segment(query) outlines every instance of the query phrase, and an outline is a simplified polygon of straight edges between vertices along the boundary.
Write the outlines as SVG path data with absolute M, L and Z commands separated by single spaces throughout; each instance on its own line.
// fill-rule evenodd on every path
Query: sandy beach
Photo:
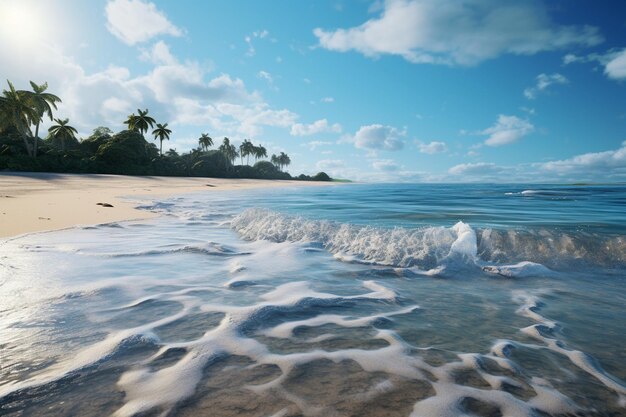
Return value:
M 266 187 L 327 185 L 332 184 L 327 182 L 312 182 L 277 180 L 234 179 L 186 177 L 144 177 L 113 175 L 82 174 L 24 173 L 1 173 L 0 178 L 0 239 L 33 232 L 61 229 L 78 225 L 88 225 L 127 220 L 152 218 L 158 215 L 148 211 L 135 209 L 136 204 L 123 197 L 144 196 L 161 197 L 196 192 L 210 192 L 216 190 L 236 190 Z M 112 207 L 100 205 L 109 203 Z

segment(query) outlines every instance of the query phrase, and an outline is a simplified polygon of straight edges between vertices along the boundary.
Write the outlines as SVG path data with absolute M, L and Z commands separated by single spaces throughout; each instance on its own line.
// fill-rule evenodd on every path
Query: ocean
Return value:
M 603 185 L 407 184 L 349 184 L 333 186 L 197 193 L 158 200 L 129 197 L 144 209 L 161 213 L 158 219 L 115 223 L 28 235 L 0 241 L 0 416 L 400 416 L 431 417 L 474 416 L 626 416 L 626 186 Z

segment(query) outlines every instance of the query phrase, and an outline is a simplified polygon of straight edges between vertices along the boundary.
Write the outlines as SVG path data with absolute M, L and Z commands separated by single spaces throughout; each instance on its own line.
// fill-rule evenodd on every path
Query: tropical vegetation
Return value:
M 284 170 L 292 163 L 289 156 L 283 152 L 272 154 L 269 161 L 265 160 L 268 156 L 267 149 L 246 139 L 237 147 L 228 137 L 224 137 L 217 149 L 211 149 L 215 140 L 207 133 L 202 133 L 198 139 L 198 147 L 182 155 L 172 148 L 163 153 L 163 141 L 170 139 L 172 132 L 167 123 L 157 123 L 147 109 L 130 114 L 124 122 L 128 129 L 116 133 L 106 126 L 96 127 L 88 137 L 77 139 L 78 131 L 67 118 L 56 117 L 57 104 L 62 102 L 60 98 L 47 91 L 48 85 L 30 82 L 31 90 L 17 90 L 11 82 L 7 80 L 8 86 L 0 96 L 0 170 L 119 174 L 132 175 L 192 176 L 330 181 L 330 177 L 322 172 L 314 176 L 300 175 L 294 178 Z M 39 138 L 40 126 L 46 117 L 53 122 L 45 138 Z M 151 130 L 160 147 L 148 141 L 144 136 Z M 234 165 L 238 158 L 241 165 Z M 255 164 L 250 165 L 251 156 Z

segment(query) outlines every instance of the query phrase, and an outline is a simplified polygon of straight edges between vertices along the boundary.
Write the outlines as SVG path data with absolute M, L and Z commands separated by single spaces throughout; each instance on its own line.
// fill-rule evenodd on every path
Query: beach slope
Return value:
M 136 208 L 136 203 L 124 198 L 146 196 L 159 197 L 196 192 L 210 192 L 216 190 L 234 190 L 271 187 L 325 185 L 329 182 L 309 182 L 297 181 L 180 177 L 148 177 L 90 174 L 16 173 L 1 173 L 0 178 L 0 239 L 32 232 L 61 229 L 78 225 L 88 225 L 127 220 L 152 218 L 158 214 Z

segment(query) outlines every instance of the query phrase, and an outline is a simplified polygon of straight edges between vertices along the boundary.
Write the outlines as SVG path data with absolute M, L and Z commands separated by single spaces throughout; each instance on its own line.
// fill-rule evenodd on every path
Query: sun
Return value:
M 45 17 L 44 10 L 33 2 L 22 0 L 0 0 L 0 38 L 17 46 L 28 46 L 32 45 L 38 41 L 45 40 L 48 33 L 49 24 Z

